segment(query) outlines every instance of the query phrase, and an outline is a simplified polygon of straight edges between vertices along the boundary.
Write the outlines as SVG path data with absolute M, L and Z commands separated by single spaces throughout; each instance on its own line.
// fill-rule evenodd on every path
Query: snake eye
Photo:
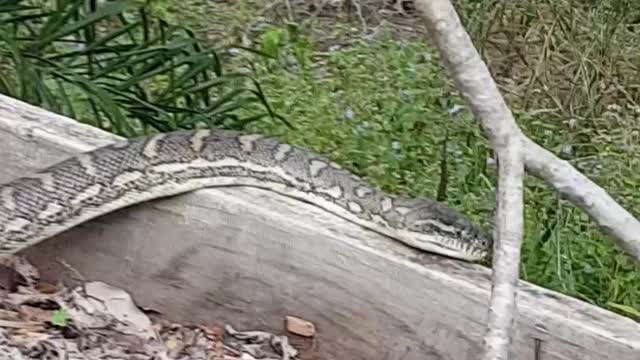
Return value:
M 489 248 L 491 245 L 491 243 L 489 239 L 485 237 L 481 237 L 483 238 L 480 238 L 479 243 L 482 248 Z

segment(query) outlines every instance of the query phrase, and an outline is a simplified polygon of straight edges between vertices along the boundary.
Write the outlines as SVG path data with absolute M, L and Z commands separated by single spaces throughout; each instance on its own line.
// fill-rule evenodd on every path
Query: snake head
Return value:
M 404 217 L 404 225 L 410 232 L 417 234 L 416 238 L 425 245 L 422 248 L 428 251 L 432 248 L 438 253 L 444 254 L 456 258 L 473 261 L 486 261 L 492 253 L 493 239 L 482 229 L 473 223 L 465 216 L 445 206 L 431 200 L 421 199 L 412 201 L 412 205 Z

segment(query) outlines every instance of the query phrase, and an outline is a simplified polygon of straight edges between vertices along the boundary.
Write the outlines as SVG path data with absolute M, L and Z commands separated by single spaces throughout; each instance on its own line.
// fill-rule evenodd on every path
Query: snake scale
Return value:
M 491 240 L 481 229 L 457 212 L 429 199 L 416 199 L 394 196 L 381 191 L 334 163 L 314 153 L 280 142 L 268 137 L 225 130 L 185 130 L 125 140 L 71 157 L 56 164 L 0 186 L 0 256 L 12 254 L 98 216 L 138 203 L 208 187 L 249 186 L 273 191 L 317 206 L 344 219 L 418 249 L 454 258 L 470 261 L 485 259 L 491 251 Z

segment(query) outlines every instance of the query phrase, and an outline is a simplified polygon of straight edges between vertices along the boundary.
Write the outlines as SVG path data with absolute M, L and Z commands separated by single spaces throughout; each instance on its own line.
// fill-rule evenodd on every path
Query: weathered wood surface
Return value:
M 406 360 L 429 359 L 474 360 L 480 349 L 490 285 L 488 269 L 436 256 L 421 254 L 398 243 L 365 230 L 312 206 L 263 190 L 239 187 L 207 190 L 132 207 L 97 219 L 32 248 L 24 253 L 51 278 L 70 279 L 74 276 L 57 261 L 62 259 L 89 279 L 101 280 L 130 290 L 140 305 L 163 312 L 176 321 L 225 321 L 236 327 L 281 331 L 284 315 L 295 315 L 315 322 L 319 331 L 319 351 L 328 359 L 402 359 Z M 640 324 L 577 300 L 522 282 L 519 297 L 519 314 L 513 359 L 535 360 L 536 339 L 540 340 L 540 360 L 562 360 L 640 359 Z M 60 160 L 68 155 L 113 142 L 114 136 L 0 95 L 0 160 L 2 164 L 0 183 Z

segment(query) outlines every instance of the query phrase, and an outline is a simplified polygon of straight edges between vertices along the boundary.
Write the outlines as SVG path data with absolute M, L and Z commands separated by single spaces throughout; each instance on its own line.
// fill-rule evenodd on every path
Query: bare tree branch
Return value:
M 540 178 L 579 208 L 586 212 L 602 231 L 611 237 L 619 247 L 628 253 L 631 257 L 640 263 L 640 221 L 621 206 L 604 190 L 578 171 L 568 162 L 560 159 L 528 138 L 518 129 L 524 143 L 524 158 L 526 170 L 536 177 Z M 416 0 L 416 6 L 424 16 L 433 33 L 455 81 L 469 102 L 469 91 L 479 91 L 480 96 L 473 96 L 478 100 L 482 101 L 501 96 L 486 67 L 477 54 L 468 36 L 460 24 L 458 17 L 449 1 L 441 0 L 424 1 Z M 472 105 L 472 109 L 479 119 L 498 111 L 503 112 L 504 101 L 499 101 L 500 105 L 480 105 L 479 109 Z M 438 26 L 456 31 L 448 35 L 439 31 Z M 493 144 L 492 134 L 494 129 L 485 129 Z M 452 67 L 450 63 L 465 65 Z M 454 73 L 459 70 L 463 70 L 461 74 Z M 473 65 L 477 61 L 482 65 Z M 483 73 L 473 75 L 477 71 Z M 492 106 L 498 106 L 495 110 Z M 473 86 L 470 80 L 474 81 Z
M 496 225 L 496 243 L 494 247 L 492 282 L 492 287 L 487 327 L 484 339 L 484 360 L 496 359 L 505 360 L 509 358 L 508 353 L 512 339 L 510 335 L 514 324 L 514 314 L 516 314 L 516 296 L 519 276 L 520 254 L 524 226 L 523 215 L 523 185 L 524 169 L 522 153 L 523 147 L 522 138 L 517 134 L 508 137 L 505 143 L 497 143 L 500 147 L 496 149 L 498 160 L 498 179 Z
M 523 144 L 523 137 L 487 68 L 461 24 L 453 6 L 447 0 L 416 0 L 416 6 L 427 18 L 428 26 L 435 39 L 449 71 L 456 82 L 459 89 L 470 105 L 474 114 L 480 121 L 497 154 L 499 178 L 497 193 L 498 206 L 496 216 L 496 242 L 494 246 L 492 288 L 486 334 L 485 332 L 483 360 L 507 360 L 516 305 L 516 297 L 519 274 L 520 252 L 523 230 L 523 183 L 524 169 L 522 152 Z
M 637 261 L 640 262 L 640 222 L 619 204 L 604 190 L 577 170 L 567 161 L 558 158 L 553 154 L 531 140 L 525 137 L 524 141 L 525 149 L 525 166 L 528 172 L 542 179 L 549 185 L 579 208 L 586 212 L 594 222 L 624 250 Z

